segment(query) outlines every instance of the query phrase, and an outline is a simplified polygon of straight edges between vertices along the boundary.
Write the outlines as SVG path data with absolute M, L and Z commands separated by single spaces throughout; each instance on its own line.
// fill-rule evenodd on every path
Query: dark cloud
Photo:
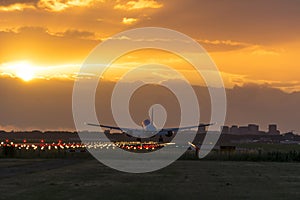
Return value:
M 189 0 L 185 1 L 176 0 L 164 4 L 164 9 L 159 12 L 154 13 L 148 21 L 139 22 L 136 26 L 161 26 L 174 29 L 180 31 L 196 38 L 200 37 L 211 40 L 215 39 L 240 41 L 257 44 L 270 44 L 276 42 L 288 41 L 299 37 L 300 33 L 300 1 L 295 0 L 287 1 L 278 0 L 268 1 L 257 0 L 249 1 L 231 0 L 221 1 Z
M 83 31 L 72 29 L 70 30 L 68 30 L 63 33 L 63 36 L 67 37 L 78 38 L 94 38 L 95 40 L 95 33 L 87 31 Z
M 0 2 L 0 6 L 9 6 L 15 4 L 36 4 L 40 1 L 38 0 L 1 0 Z
M 297 105 L 300 100 L 300 92 L 286 93 L 278 89 L 276 89 L 266 86 L 267 85 L 260 86 L 252 84 L 253 85 L 246 85 L 242 87 L 235 87 L 232 89 L 227 90 L 228 103 L 227 122 L 229 124 L 240 124 L 255 123 L 263 125 L 266 129 L 267 124 L 272 123 L 277 123 L 280 129 L 286 131 L 293 130 L 300 130 L 299 122 L 300 114 L 300 107 Z
M 53 80 L 37 80 L 24 84 L 21 80 L 9 78 L 0 78 L 0 85 L 1 96 L 0 101 L 0 126 L 14 126 L 24 129 L 28 128 L 45 129 L 74 129 L 72 114 L 72 97 L 73 81 Z M 300 107 L 299 108 L 300 96 L 300 92 L 286 93 L 278 89 L 272 88 L 266 85 L 256 85 L 252 84 L 227 90 L 228 107 L 226 124 L 230 125 L 235 124 L 242 125 L 250 123 L 260 124 L 262 129 L 266 129 L 268 124 L 273 123 L 278 124 L 280 130 L 284 131 L 288 131 L 293 129 L 299 131 Z M 177 118 L 171 118 L 177 115 L 178 105 L 171 94 L 163 88 L 156 88 L 159 86 L 154 86 L 156 90 L 151 89 L 156 95 L 149 95 L 149 87 L 142 88 L 132 96 L 130 109 L 133 114 L 133 119 L 138 123 L 147 116 L 148 112 L 147 107 L 154 103 L 160 103 L 165 105 L 171 119 L 169 119 L 169 125 L 176 123 Z M 110 97 L 114 84 L 112 83 L 103 84 L 98 90 L 96 97 L 96 106 L 100 121 L 107 124 L 114 124 L 110 109 Z M 201 116 L 202 121 L 206 121 L 209 119 L 210 111 L 209 107 L 210 103 L 209 96 L 206 88 L 200 87 L 195 87 L 200 103 Z
M 72 27 L 76 29 L 81 28 L 89 30 L 99 30 L 103 29 L 111 34 L 129 28 L 128 26 L 124 27 L 121 23 L 123 17 L 128 17 L 137 18 L 138 22 L 134 25 L 135 27 L 154 26 L 158 26 L 170 28 L 180 31 L 189 35 L 196 39 L 221 40 L 230 40 L 262 45 L 267 44 L 281 43 L 298 39 L 300 34 L 300 1 L 295 0 L 287 1 L 278 0 L 266 1 L 259 0 L 247 1 L 234 0 L 216 1 L 194 0 L 172 0 L 174 1 L 162 2 L 164 6 L 158 9 L 151 9 L 142 13 L 137 10 L 128 11 L 124 10 L 114 10 L 115 2 L 111 1 L 102 2 L 75 13 L 73 9 L 67 9 L 62 13 L 50 13 L 44 10 L 26 10 L 20 15 L 15 15 L 5 12 L 1 14 L 1 18 L 6 17 L 15 23 L 23 23 L 29 25 L 41 25 L 46 24 L 53 29 L 58 26 L 68 28 Z M 18 0 L 4 1 L 0 1 L 0 5 L 9 5 L 15 3 L 31 3 L 36 5 L 37 0 L 28 0 L 22 1 Z M 220 45 L 220 49 L 230 50 L 234 50 L 237 46 Z M 209 45 L 209 48 L 215 49 L 215 45 Z
M 32 35 L 39 34 L 48 34 L 47 32 L 47 28 L 43 27 L 29 26 L 26 26 L 18 28 L 17 33 L 20 34 L 24 34 L 29 35 L 34 34 Z
M 24 129 L 30 127 L 40 129 L 48 129 L 63 128 L 67 129 L 73 127 L 72 121 L 71 98 L 73 82 L 68 81 L 37 81 L 36 83 L 28 84 L 23 84 L 21 80 L 6 78 L 1 78 L 0 81 L 1 94 L 0 107 L 2 111 L 0 115 L 1 126 L 10 125 Z

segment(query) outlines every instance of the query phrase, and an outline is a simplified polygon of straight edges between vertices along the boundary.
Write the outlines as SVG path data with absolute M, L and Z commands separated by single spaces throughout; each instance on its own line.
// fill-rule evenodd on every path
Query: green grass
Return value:
M 257 162 L 237 162 L 205 161 L 192 161 L 184 160 L 178 161 L 165 168 L 155 172 L 143 174 L 131 174 L 119 172 L 109 168 L 101 164 L 96 160 L 50 159 L 2 159 L 0 162 L 0 179 L 1 177 L 0 186 L 1 199 L 75 199 L 179 199 L 298 199 L 300 194 L 300 178 L 299 163 Z
M 263 151 L 268 152 L 274 151 L 285 152 L 296 151 L 300 151 L 300 145 L 298 144 L 266 144 L 260 143 L 248 143 L 244 144 L 236 144 L 237 148 L 244 148 L 257 150 L 260 149 Z

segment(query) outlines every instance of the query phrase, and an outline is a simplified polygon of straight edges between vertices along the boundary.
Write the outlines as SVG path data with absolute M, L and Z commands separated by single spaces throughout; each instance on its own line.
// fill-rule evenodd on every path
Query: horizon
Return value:
M 77 133 L 78 131 L 74 129 L 75 130 L 66 130 L 68 129 L 62 130 L 49 129 L 43 130 L 36 129 L 20 130 L 13 130 L 15 129 L 8 130 L 4 130 L 0 129 L 0 132 L 11 133 L 22 133 L 39 132 L 43 133 L 50 132 L 64 132 L 73 133 Z M 265 134 L 269 135 L 267 131 L 269 130 L 267 129 L 260 129 L 261 128 L 259 124 L 255 124 L 249 123 L 247 124 L 241 124 L 223 125 L 226 127 L 230 128 L 236 126 L 238 127 L 236 128 L 245 127 L 246 127 L 250 125 L 257 125 L 259 126 L 259 131 L 262 132 L 267 133 Z M 288 133 L 292 133 L 295 135 L 299 135 L 300 137 L 300 133 L 296 132 L 294 131 L 296 130 L 291 130 L 287 132 L 283 132 L 279 129 L 276 130 L 280 131 L 280 135 L 283 135 Z M 221 133 L 224 134 L 231 134 L 236 135 L 234 134 L 241 135 L 246 135 L 248 134 L 238 133 Z M 97 132 L 101 133 L 101 131 L 95 131 L 83 130 L 78 132 Z M 278 125 L 276 124 L 268 124 L 271 125 Z M 221 129 L 223 127 L 220 127 L 220 131 Z M 165 127 L 168 128 L 170 127 Z M 251 133 L 250 135 L 252 135 Z M 121 132 L 120 133 L 121 135 Z

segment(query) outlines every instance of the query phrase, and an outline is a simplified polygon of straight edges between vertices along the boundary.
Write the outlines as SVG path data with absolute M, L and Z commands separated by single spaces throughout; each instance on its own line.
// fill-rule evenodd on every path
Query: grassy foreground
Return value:
M 264 199 L 298 199 L 300 196 L 300 163 L 258 162 L 207 161 L 180 160 L 165 168 L 155 172 L 143 174 L 129 174 L 116 171 L 105 166 L 93 159 L 0 159 L 0 199 Z

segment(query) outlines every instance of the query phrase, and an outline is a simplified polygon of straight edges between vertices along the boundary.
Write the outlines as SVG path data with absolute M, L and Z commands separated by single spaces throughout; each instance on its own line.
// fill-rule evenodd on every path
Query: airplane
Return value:
M 195 128 L 207 127 L 215 124 L 211 123 L 213 124 L 202 124 L 191 126 L 182 127 L 168 128 L 164 128 L 160 130 L 157 129 L 153 122 L 154 118 L 153 108 L 152 107 L 150 121 L 149 119 L 145 119 L 142 123 L 142 129 L 134 129 L 130 128 L 118 127 L 100 124 L 86 123 L 86 125 L 93 126 L 109 129 L 104 131 L 105 134 L 109 134 L 111 129 L 112 130 L 117 130 L 127 134 L 127 135 L 132 136 L 139 138 L 149 138 L 158 135 L 161 137 L 163 136 L 170 137 L 172 136 L 179 131 L 192 129 Z

